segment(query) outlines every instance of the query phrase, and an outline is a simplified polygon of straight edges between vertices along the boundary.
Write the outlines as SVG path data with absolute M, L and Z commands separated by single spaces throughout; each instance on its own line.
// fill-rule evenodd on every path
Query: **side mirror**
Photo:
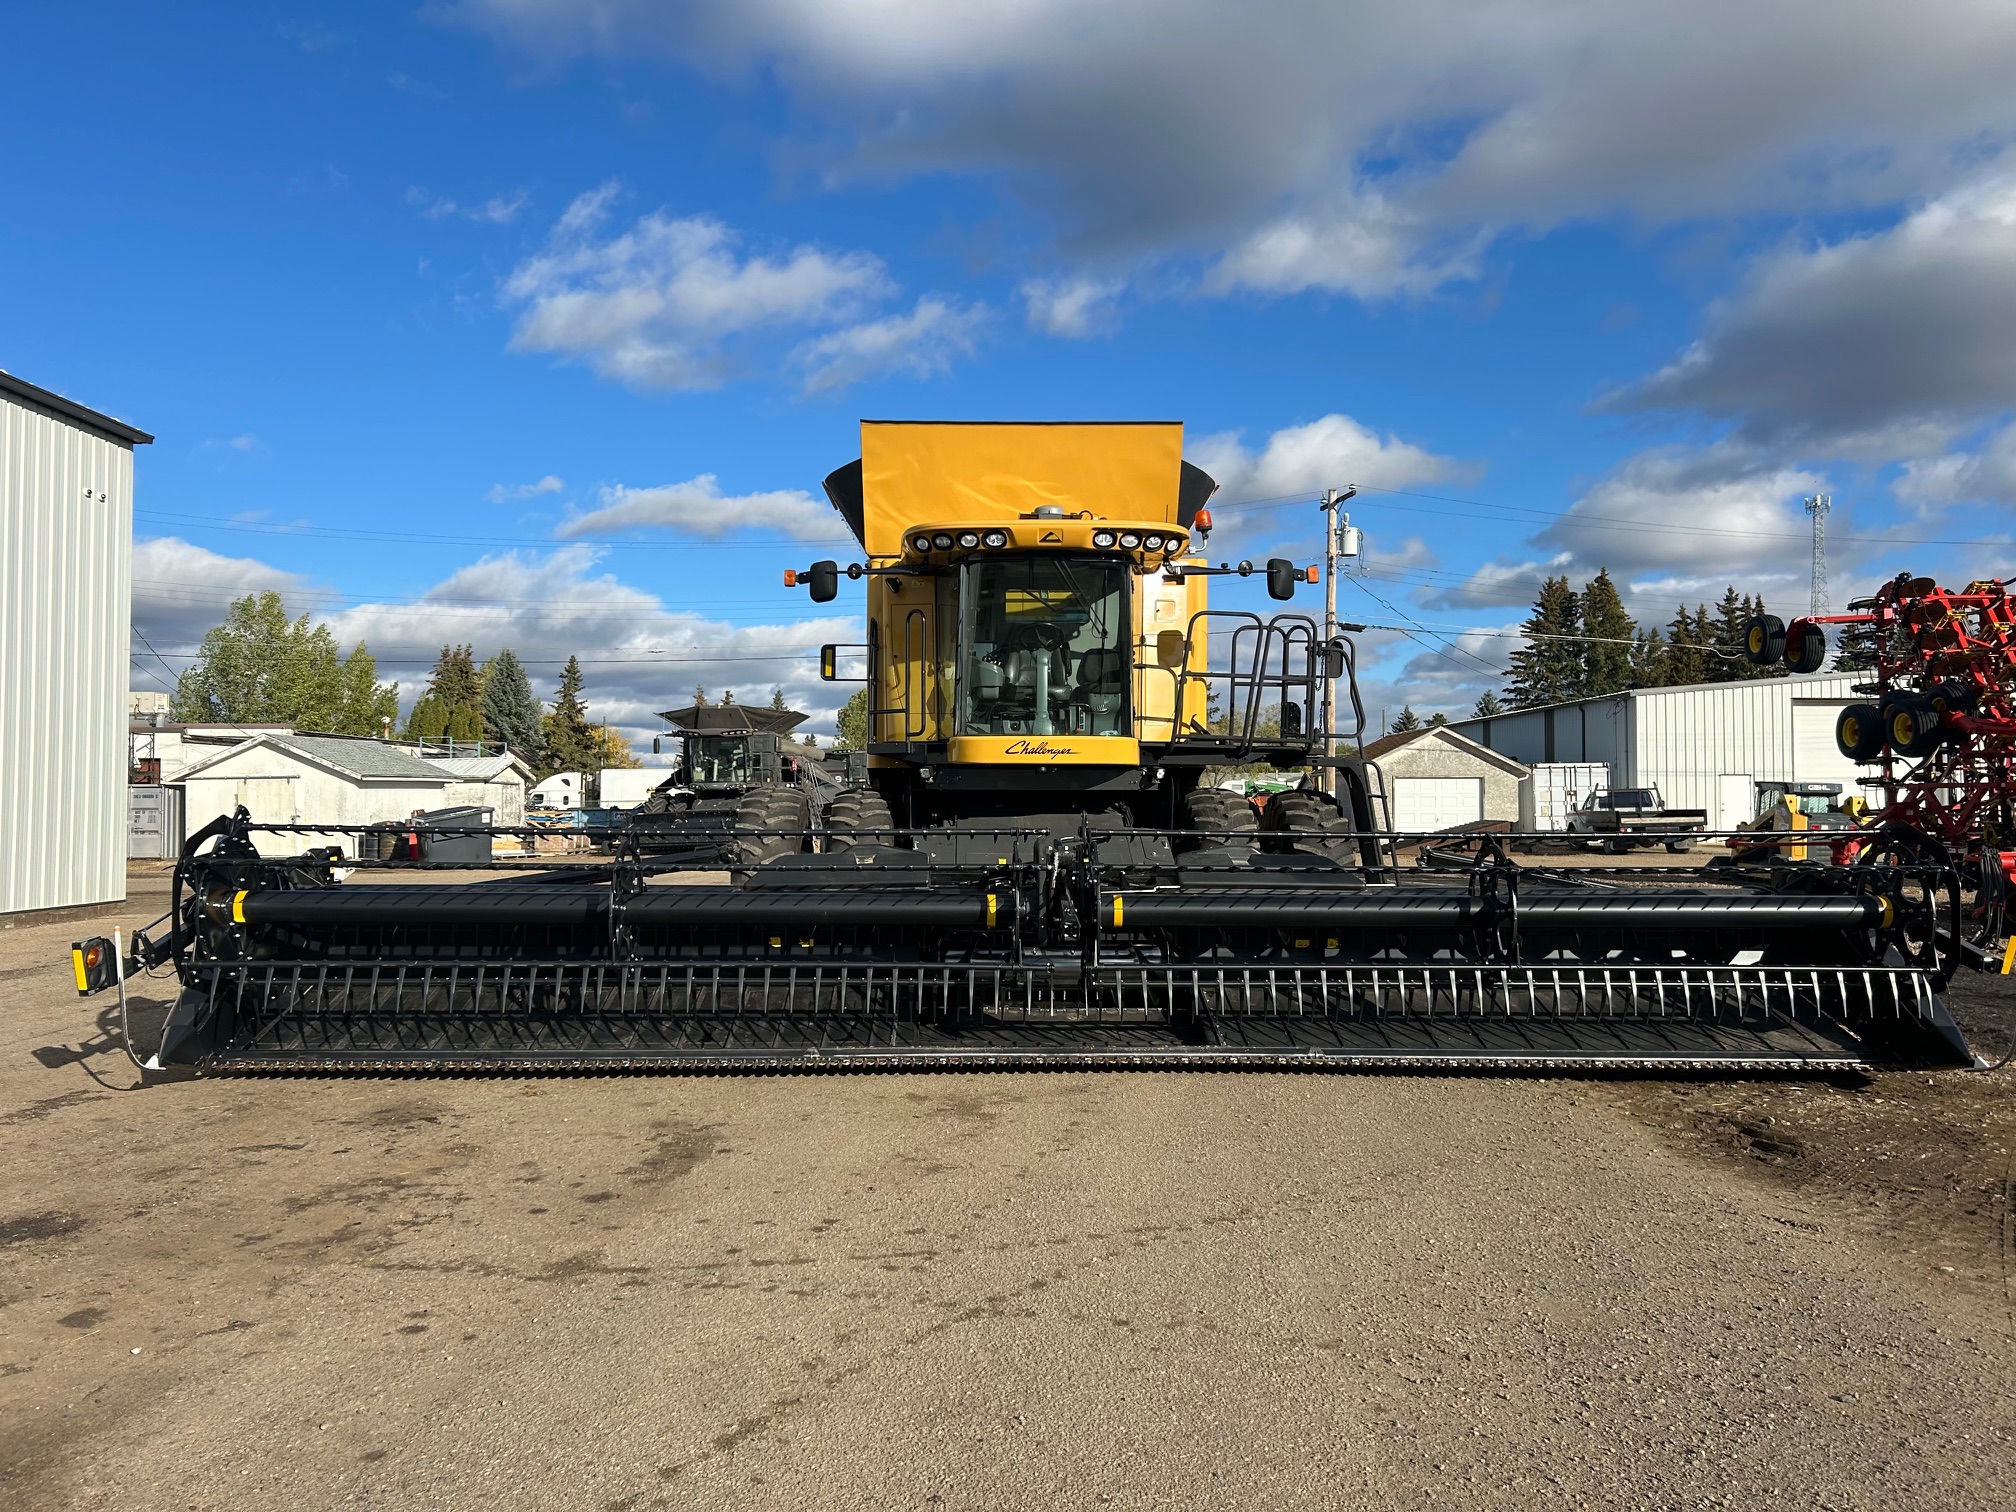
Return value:
M 820 649 L 820 676 L 823 681 L 838 681 L 837 662 L 838 645 L 834 644 L 825 644 Z
M 837 563 L 831 559 L 813 563 L 807 574 L 810 599 L 816 603 L 830 602 L 837 597 L 839 569 Z
M 1288 559 L 1274 558 L 1267 562 L 1267 584 L 1270 597 L 1277 600 L 1289 600 L 1293 598 L 1296 583 L 1302 579 L 1301 571 Z
M 1182 668 L 1187 660 L 1187 638 L 1183 632 L 1175 630 L 1165 630 L 1158 633 L 1156 639 L 1156 659 L 1159 666 L 1172 670 Z
M 653 755 L 662 754 L 662 737 L 654 736 L 653 743 Z
M 1341 680 L 1347 673 L 1347 659 L 1345 647 L 1341 641 L 1331 641 L 1323 647 L 1321 657 L 1322 672 L 1324 677 L 1331 681 Z
M 1286 738 L 1298 738 L 1303 732 L 1302 706 L 1297 703 L 1284 701 L 1280 707 L 1280 733 Z

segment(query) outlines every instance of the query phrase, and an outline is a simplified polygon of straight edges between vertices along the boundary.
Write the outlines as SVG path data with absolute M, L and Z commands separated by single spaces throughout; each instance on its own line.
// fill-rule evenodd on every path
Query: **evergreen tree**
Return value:
M 1431 716 L 1427 722 L 1427 728 L 1436 728 L 1446 726 L 1451 723 L 1446 713 L 1438 712 Z
M 1709 648 L 1712 644 L 1712 631 L 1706 606 L 1701 604 L 1693 614 L 1682 604 L 1677 609 L 1667 634 L 1664 659 L 1659 680 L 1660 685 L 1675 686 L 1698 684 L 1712 680 L 1712 660 Z
M 306 613 L 290 621 L 281 595 L 270 591 L 244 597 L 231 603 L 224 621 L 206 634 L 196 659 L 179 679 L 170 710 L 179 722 L 283 725 L 302 730 L 344 734 L 378 734 L 380 719 L 388 710 L 396 714 L 397 686 L 376 682 L 376 661 L 362 644 L 345 659 L 327 625 L 311 625 Z
M 859 751 L 868 744 L 868 690 L 864 687 L 855 691 L 839 709 L 836 720 L 837 737 L 831 749 L 839 751 Z
M 1579 689 L 1572 696 L 1601 695 L 1623 691 L 1633 686 L 1633 663 L 1638 627 L 1626 610 L 1606 567 L 1585 585 L 1581 598 L 1581 633 L 1586 639 L 1581 642 L 1583 670 Z
M 1473 712 L 1476 717 L 1490 717 L 1504 712 L 1505 707 L 1493 691 L 1487 690 L 1476 702 Z
M 769 707 L 775 711 L 787 711 L 788 707 L 781 686 L 774 688 Z
M 698 707 L 704 707 L 708 704 L 707 694 L 704 686 L 696 685 L 693 691 L 693 704 Z
M 1750 614 L 1754 612 L 1751 600 L 1741 597 L 1732 585 L 1727 587 L 1716 608 L 1711 628 L 1710 644 L 1713 655 L 1709 662 L 1709 682 L 1727 682 L 1745 680 L 1756 670 L 1748 659 L 1745 647 L 1745 626 Z
M 416 703 L 405 733 L 410 740 L 443 739 L 474 743 L 483 737 L 483 700 L 482 675 L 476 666 L 472 645 L 443 646 L 422 698 Z
M 552 709 L 543 719 L 544 767 L 547 772 L 592 770 L 596 752 L 585 708 L 580 698 L 583 676 L 577 657 L 569 655 Z
M 508 648 L 499 651 L 484 667 L 482 677 L 482 717 L 486 738 L 536 763 L 542 747 L 541 709 L 520 659 Z
M 1421 728 L 1421 721 L 1409 705 L 1403 705 L 1402 712 L 1392 721 L 1391 733 L 1410 732 Z
M 1829 627 L 1833 653 L 1832 670 L 1840 672 L 1867 672 L 1875 669 L 1884 638 L 1878 627 L 1873 622 Z M 1893 646 L 1893 652 L 1902 648 Z
M 1511 655 L 1511 680 L 1506 693 L 1512 709 L 1560 702 L 1580 695 L 1584 672 L 1579 642 L 1574 639 L 1580 632 L 1580 604 L 1565 576 L 1550 576 L 1544 583 L 1532 613 L 1521 628 L 1524 644 Z
M 1636 688 L 1663 686 L 1668 650 L 1663 634 L 1658 626 L 1640 627 L 1631 649 L 1630 686 Z

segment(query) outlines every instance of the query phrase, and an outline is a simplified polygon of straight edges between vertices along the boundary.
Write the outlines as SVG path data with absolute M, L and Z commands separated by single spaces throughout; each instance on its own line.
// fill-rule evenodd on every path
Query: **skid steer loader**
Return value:
M 176 970 L 180 987 L 159 1061 L 223 1070 L 352 1068 L 1335 1067 L 1839 1071 L 1872 1063 L 1964 1064 L 1969 1055 L 1939 996 L 1952 960 L 1933 899 L 1944 882 L 1938 857 L 1902 856 L 1894 866 L 1775 868 L 1771 879 L 1520 866 L 1488 835 L 1461 867 L 1401 868 L 1376 770 L 1351 756 L 1362 726 L 1352 642 L 1305 614 L 1210 606 L 1214 578 L 1260 579 L 1278 602 L 1315 576 L 1285 560 L 1211 564 L 1201 550 L 1213 480 L 1185 460 L 1177 424 L 863 424 L 860 458 L 825 479 L 826 494 L 862 549 L 854 563 L 818 562 L 785 576 L 825 604 L 854 584 L 865 593 L 865 639 L 822 649 L 823 675 L 866 680 L 868 785 L 837 796 L 818 825 L 738 823 L 737 838 L 758 861 L 700 878 L 679 858 L 627 858 L 582 878 L 429 886 L 337 880 L 332 857 L 262 858 L 241 819 L 181 860 L 167 933 L 136 940 L 135 962 Z M 1208 768 L 1259 764 L 1306 776 L 1260 809 L 1202 780 Z M 116 948 L 79 988 L 111 987 L 129 967 Z

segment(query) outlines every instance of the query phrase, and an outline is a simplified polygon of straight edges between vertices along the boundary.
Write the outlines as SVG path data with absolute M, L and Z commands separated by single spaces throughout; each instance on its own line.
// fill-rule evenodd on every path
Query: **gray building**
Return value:
M 1844 796 L 1867 791 L 1859 782 L 1877 768 L 1856 766 L 1839 753 L 1833 736 L 1840 709 L 1857 698 L 1850 687 L 1860 674 L 1821 673 L 1734 682 L 1644 689 L 1456 722 L 1452 729 L 1521 762 L 1607 762 L 1615 788 L 1656 784 L 1670 807 L 1706 809 L 1711 829 L 1731 829 L 1755 815 L 1755 783 L 1766 780 L 1840 782 Z
M 117 902 L 125 898 L 127 742 L 134 448 L 153 439 L 142 431 L 0 371 L 0 922 L 24 922 L 48 911 Z
M 1520 812 L 1520 784 L 1528 773 L 1526 764 L 1485 747 L 1446 725 L 1386 735 L 1364 747 L 1363 755 L 1377 766 L 1384 781 L 1393 829 L 1403 833 L 1442 831 L 1485 820 L 1515 822 Z

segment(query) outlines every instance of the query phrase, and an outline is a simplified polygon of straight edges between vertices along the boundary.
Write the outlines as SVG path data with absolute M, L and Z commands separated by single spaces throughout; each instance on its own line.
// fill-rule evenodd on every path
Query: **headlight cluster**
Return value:
M 1000 530 L 990 530 L 985 533 L 968 530 L 954 535 L 948 532 L 931 534 L 919 533 L 910 538 L 909 545 L 916 553 L 927 554 L 934 550 L 945 551 L 957 547 L 968 550 L 984 547 L 991 549 L 1005 548 L 1010 543 L 1007 532 Z
M 1183 537 L 1154 533 L 1120 532 L 1101 530 L 1092 535 L 1092 545 L 1097 549 L 1112 549 L 1116 546 L 1129 551 L 1140 549 L 1150 552 L 1177 551 L 1183 546 Z

